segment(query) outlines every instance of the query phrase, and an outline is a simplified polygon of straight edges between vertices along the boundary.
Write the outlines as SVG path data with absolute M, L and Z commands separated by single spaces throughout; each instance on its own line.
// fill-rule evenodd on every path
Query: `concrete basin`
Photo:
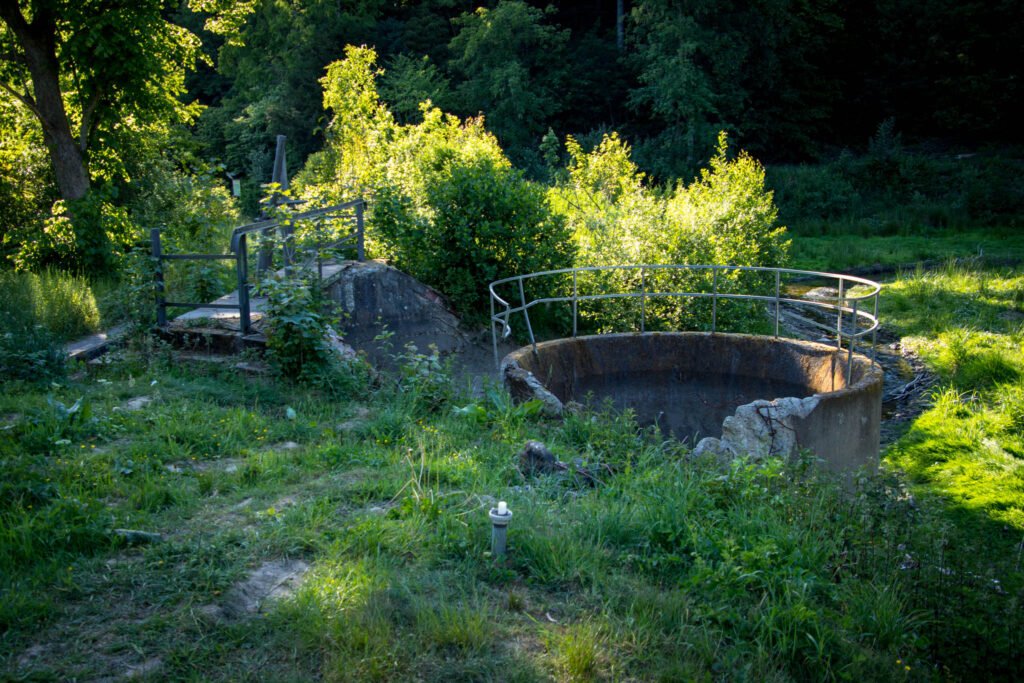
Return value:
M 657 424 L 666 435 L 694 444 L 697 452 L 712 452 L 726 458 L 790 455 L 807 448 L 831 470 L 848 471 L 865 465 L 877 466 L 881 421 L 882 369 L 862 354 L 853 354 L 850 380 L 847 384 L 847 352 L 826 344 L 751 335 L 692 332 L 617 334 L 560 339 L 517 350 L 504 358 L 501 369 L 507 387 L 515 400 L 542 399 L 550 412 L 560 412 L 566 403 L 610 399 L 618 409 L 633 409 L 640 424 Z

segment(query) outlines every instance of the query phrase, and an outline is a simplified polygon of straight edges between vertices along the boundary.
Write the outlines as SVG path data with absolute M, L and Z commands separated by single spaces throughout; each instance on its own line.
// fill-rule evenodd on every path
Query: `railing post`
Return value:
M 365 261 L 364 236 L 364 201 L 360 198 L 356 206 L 357 248 L 357 260 L 361 262 Z
M 151 228 L 151 251 L 154 262 L 154 281 L 157 309 L 157 324 L 161 327 L 166 327 L 167 323 L 166 308 L 164 294 L 164 288 L 163 265 L 161 241 L 161 232 L 160 228 Z
M 874 306 L 873 319 L 872 323 L 874 327 L 872 334 L 872 352 L 871 359 L 873 363 L 876 361 L 876 348 L 877 340 L 878 318 L 878 300 L 879 292 L 876 291 L 873 298 L 874 302 Z
M 572 336 L 574 339 L 577 335 L 577 321 L 578 299 L 577 274 L 577 270 L 573 269 L 572 273 L 573 289 L 572 311 L 573 315 L 573 321 Z
M 537 353 L 535 340 L 529 316 L 528 309 L 526 305 L 522 275 L 518 279 L 522 308 L 524 315 L 530 340 L 534 353 Z
M 716 333 L 717 321 L 717 271 L 718 273 L 717 266 L 712 266 L 713 276 L 713 301 L 712 324 L 712 333 Z
M 775 338 L 779 338 L 780 299 L 780 271 L 776 269 L 775 274 Z
M 845 283 L 844 279 L 841 275 L 839 278 L 839 284 L 837 306 L 837 349 L 841 351 L 842 329 L 842 316 L 843 312 L 844 290 Z
M 236 270 L 238 286 L 238 300 L 240 323 L 240 329 L 243 334 L 248 334 L 250 330 L 250 304 L 247 279 L 247 249 L 246 234 L 239 235 L 238 246 L 238 250 L 236 256 Z
M 854 352 L 854 348 L 857 331 L 857 321 L 858 301 L 854 299 L 852 310 L 852 327 L 850 339 L 848 347 L 847 370 L 847 386 L 851 385 L 852 371 L 852 356 Z
M 645 268 L 641 267 L 641 282 L 642 286 L 641 297 L 641 333 L 645 333 L 645 307 L 646 291 Z
M 489 289 L 490 315 L 489 321 L 492 339 L 493 352 L 496 368 L 500 369 L 500 362 L 498 356 L 497 336 L 495 330 L 495 308 L 494 293 Z

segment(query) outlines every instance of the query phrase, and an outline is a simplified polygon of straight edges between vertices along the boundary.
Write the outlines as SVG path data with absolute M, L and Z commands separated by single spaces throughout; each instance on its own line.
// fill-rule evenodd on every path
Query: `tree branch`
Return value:
M 34 100 L 29 92 L 19 93 L 8 84 L 5 82 L 0 81 L 0 87 L 7 91 L 31 110 L 34 115 L 41 121 L 43 120 Z

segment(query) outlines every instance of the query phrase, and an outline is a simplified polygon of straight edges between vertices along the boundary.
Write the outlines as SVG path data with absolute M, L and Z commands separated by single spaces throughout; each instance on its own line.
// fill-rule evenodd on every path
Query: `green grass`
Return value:
M 46 270 L 39 273 L 0 271 L 0 297 L 5 315 L 15 315 L 29 319 L 35 324 L 43 326 L 48 332 L 62 342 L 99 331 L 100 317 L 96 301 L 89 283 L 84 278 L 52 270 Z
M 1024 396 L 1024 269 L 985 269 L 950 266 L 937 270 L 905 274 L 883 289 L 881 313 L 902 338 L 902 345 L 917 352 L 942 380 L 932 399 L 932 406 L 888 453 L 888 462 L 947 498 L 953 506 L 985 515 L 1023 532 L 1024 526 Z
M 160 679 L 383 680 L 592 680 L 783 679 L 1008 676 L 1017 668 L 1024 622 L 1017 607 L 1024 582 L 1015 556 L 1021 530 L 975 532 L 991 510 L 979 504 L 966 522 L 939 501 L 908 497 L 904 482 L 890 474 L 863 476 L 851 491 L 799 462 L 721 463 L 699 459 L 609 410 L 550 421 L 492 397 L 458 415 L 469 400 L 437 390 L 438 370 L 372 385 L 358 372 L 316 391 L 187 363 L 157 346 L 47 388 L 16 384 L 0 398 L 0 450 L 5 472 L 0 500 L 0 678 L 118 677 L 143 666 Z M 251 613 L 225 613 L 238 584 L 263 563 L 300 560 L 310 569 L 291 595 Z M 595 487 L 569 476 L 522 477 L 513 454 L 528 437 L 544 440 L 563 461 L 606 465 L 604 483 Z M 490 557 L 488 507 L 506 499 L 514 512 L 506 561 Z M 111 532 L 118 527 L 162 533 L 165 541 L 130 545 Z
M 834 235 L 818 236 L 794 235 L 791 256 L 794 267 L 830 272 L 844 272 L 851 268 L 876 266 L 905 266 L 923 261 L 940 262 L 952 259 L 976 258 L 980 260 L 1024 260 L 1024 238 L 1019 231 L 999 231 L 974 229 L 965 231 L 947 230 L 933 230 L 926 234 L 862 235 L 848 232 L 838 236 Z

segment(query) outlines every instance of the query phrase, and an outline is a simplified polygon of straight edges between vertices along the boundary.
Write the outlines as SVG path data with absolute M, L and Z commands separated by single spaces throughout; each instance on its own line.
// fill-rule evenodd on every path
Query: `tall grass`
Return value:
M 99 310 L 89 282 L 83 277 L 51 269 L 46 269 L 37 273 L 8 271 L 0 271 L 0 306 L 6 315 L 36 325 L 40 325 L 59 340 L 66 341 L 98 331 L 100 323 Z

